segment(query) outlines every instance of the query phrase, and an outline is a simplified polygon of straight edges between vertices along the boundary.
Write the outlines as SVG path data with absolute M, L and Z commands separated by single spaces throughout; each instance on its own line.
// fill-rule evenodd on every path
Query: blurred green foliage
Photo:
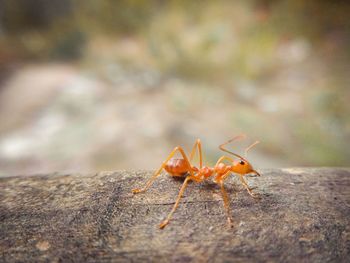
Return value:
M 195 26 L 204 23 L 212 18 L 217 19 L 217 15 L 231 13 L 240 19 L 239 10 L 234 11 L 238 4 L 228 1 L 191 1 L 175 0 L 171 1 L 147 0 L 122 0 L 118 1 L 108 0 L 97 1 L 91 0 L 54 0 L 48 1 L 26 0 L 1 0 L 0 5 L 0 18 L 2 37 L 19 37 L 33 34 L 34 32 L 43 36 L 47 42 L 58 41 L 50 32 L 55 31 L 60 32 L 61 37 L 65 37 L 68 27 L 72 30 L 67 34 L 89 35 L 102 32 L 114 35 L 150 34 L 149 30 L 152 23 L 163 22 L 170 17 L 168 21 L 172 22 L 175 29 L 179 26 L 180 20 L 185 18 L 185 24 Z M 252 0 L 248 1 L 238 1 L 252 8 L 257 22 L 245 28 L 245 33 L 253 42 L 255 37 L 259 38 L 263 36 L 269 41 L 277 35 L 282 35 L 286 38 L 300 36 L 307 37 L 311 40 L 318 40 L 324 38 L 328 34 L 341 34 L 348 30 L 350 23 L 348 17 L 350 8 L 346 1 L 320 1 L 286 0 L 282 1 L 268 0 Z M 221 40 L 222 31 L 227 30 L 223 24 L 217 28 L 212 28 L 203 39 L 198 48 L 205 52 Z M 174 27 L 169 27 L 169 22 L 160 26 L 167 27 L 168 32 L 164 32 L 165 38 L 176 43 L 176 38 L 181 38 L 181 35 L 173 35 Z M 223 17 L 222 22 L 235 23 L 235 17 Z M 181 53 L 181 48 L 179 48 L 180 55 L 186 56 Z M 52 49 L 52 44 L 46 46 Z M 158 17 L 162 17 L 160 22 Z
M 231 118 L 233 126 L 237 125 L 254 136 L 264 138 L 266 143 L 264 151 L 287 157 L 306 164 L 340 165 L 348 163 L 350 152 L 345 142 L 350 140 L 350 120 L 348 74 L 350 54 L 349 50 L 350 6 L 346 1 L 286 0 L 212 1 L 108 0 L 99 1 L 89 0 L 52 0 L 48 1 L 26 0 L 1 0 L 0 5 L 0 60 L 7 61 L 6 57 L 30 58 L 36 60 L 80 60 L 99 69 L 98 62 L 89 52 L 89 43 L 102 36 L 113 41 L 132 39 L 142 51 L 128 57 L 121 51 L 107 53 L 110 64 L 120 61 L 133 67 L 141 66 L 157 70 L 164 76 L 174 76 L 191 81 L 205 82 L 216 87 L 232 88 L 240 107 Z M 275 112 L 273 104 L 279 103 L 285 92 L 302 93 L 301 110 Z M 290 87 L 284 87 L 288 80 L 275 79 L 292 70 L 306 72 L 305 76 L 295 76 Z M 310 78 L 314 80 L 309 82 L 321 86 L 309 87 L 298 87 L 298 83 Z M 259 104 L 259 98 L 273 94 L 280 99 L 273 103 L 268 98 Z M 315 73 L 309 68 L 317 68 L 317 64 L 326 64 L 327 80 L 322 68 Z M 249 99 L 249 90 L 256 95 Z M 245 90 L 241 95 L 239 89 L 242 85 Z M 279 145 L 286 140 L 288 146 Z

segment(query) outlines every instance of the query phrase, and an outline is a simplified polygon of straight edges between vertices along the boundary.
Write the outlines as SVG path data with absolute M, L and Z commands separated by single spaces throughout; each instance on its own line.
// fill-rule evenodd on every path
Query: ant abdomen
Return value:
M 189 173 L 189 168 L 186 161 L 183 159 L 170 159 L 166 164 L 164 168 L 170 175 L 175 176 L 184 176 Z

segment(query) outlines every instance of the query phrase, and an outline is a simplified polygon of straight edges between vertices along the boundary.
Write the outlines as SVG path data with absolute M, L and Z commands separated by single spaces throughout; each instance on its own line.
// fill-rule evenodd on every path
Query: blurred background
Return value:
M 350 59 L 350 4 L 346 1 L 259 0 L 221 1 L 100 0 L 0 0 L 0 176 L 33 174 L 49 172 L 90 172 L 121 169 L 156 169 L 175 146 L 182 145 L 189 152 L 196 138 L 202 139 L 206 162 L 212 165 L 221 154 L 217 145 L 240 133 L 246 133 L 249 138 L 231 146 L 239 153 L 254 140 L 262 141 L 248 155 L 255 168 L 299 166 L 345 166 L 350 164 L 350 92 L 349 87 Z

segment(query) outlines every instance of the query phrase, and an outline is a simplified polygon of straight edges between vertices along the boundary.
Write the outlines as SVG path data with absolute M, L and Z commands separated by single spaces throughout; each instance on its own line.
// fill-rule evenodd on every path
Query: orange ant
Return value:
M 160 174 L 164 168 L 172 177 L 181 177 L 186 176 L 175 203 L 167 218 L 158 226 L 162 229 L 167 225 L 176 209 L 189 181 L 191 180 L 199 183 L 208 178 L 214 175 L 216 175 L 213 181 L 220 186 L 227 215 L 228 224 L 232 227 L 232 222 L 228 196 L 224 186 L 224 181 L 232 172 L 238 174 L 241 182 L 249 194 L 253 197 L 257 197 L 249 187 L 244 177 L 246 174 L 253 173 L 260 177 L 260 175 L 245 158 L 224 148 L 224 146 L 236 140 L 245 138 L 245 135 L 239 135 L 222 144 L 219 147 L 219 149 L 240 158 L 237 161 L 227 156 L 223 156 L 219 158 L 214 167 L 203 166 L 201 142 L 198 138 L 193 146 L 189 159 L 181 147 L 175 147 L 161 166 L 155 173 L 146 183 L 144 187 L 140 189 L 133 189 L 132 191 L 134 194 L 146 191 Z M 190 164 L 195 154 L 197 148 L 199 156 L 199 168 Z M 260 142 L 257 141 L 245 149 L 245 155 L 254 146 Z M 172 158 L 178 150 L 184 158 L 177 158 L 179 159 Z M 223 163 L 224 159 L 230 161 L 230 165 Z

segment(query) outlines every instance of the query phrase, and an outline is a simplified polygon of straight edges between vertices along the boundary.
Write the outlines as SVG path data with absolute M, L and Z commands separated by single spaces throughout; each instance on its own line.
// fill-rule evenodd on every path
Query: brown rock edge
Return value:
M 232 213 L 235 227 L 231 229 L 227 227 L 224 207 L 219 187 L 211 182 L 190 184 L 172 221 L 164 230 L 158 229 L 158 225 L 171 209 L 181 185 L 181 181 L 173 179 L 165 174 L 161 175 L 149 191 L 136 195 L 131 195 L 131 189 L 142 185 L 151 175 L 152 171 L 128 171 L 106 172 L 90 175 L 71 174 L 67 175 L 50 174 L 27 177 L 0 178 L 0 262 L 7 262 L 160 262 L 295 262 L 350 262 L 350 168 L 290 168 L 261 170 L 262 176 L 247 178 L 254 191 L 261 196 L 260 200 L 252 199 L 240 185 L 238 180 L 233 175 L 225 182 L 230 196 Z

